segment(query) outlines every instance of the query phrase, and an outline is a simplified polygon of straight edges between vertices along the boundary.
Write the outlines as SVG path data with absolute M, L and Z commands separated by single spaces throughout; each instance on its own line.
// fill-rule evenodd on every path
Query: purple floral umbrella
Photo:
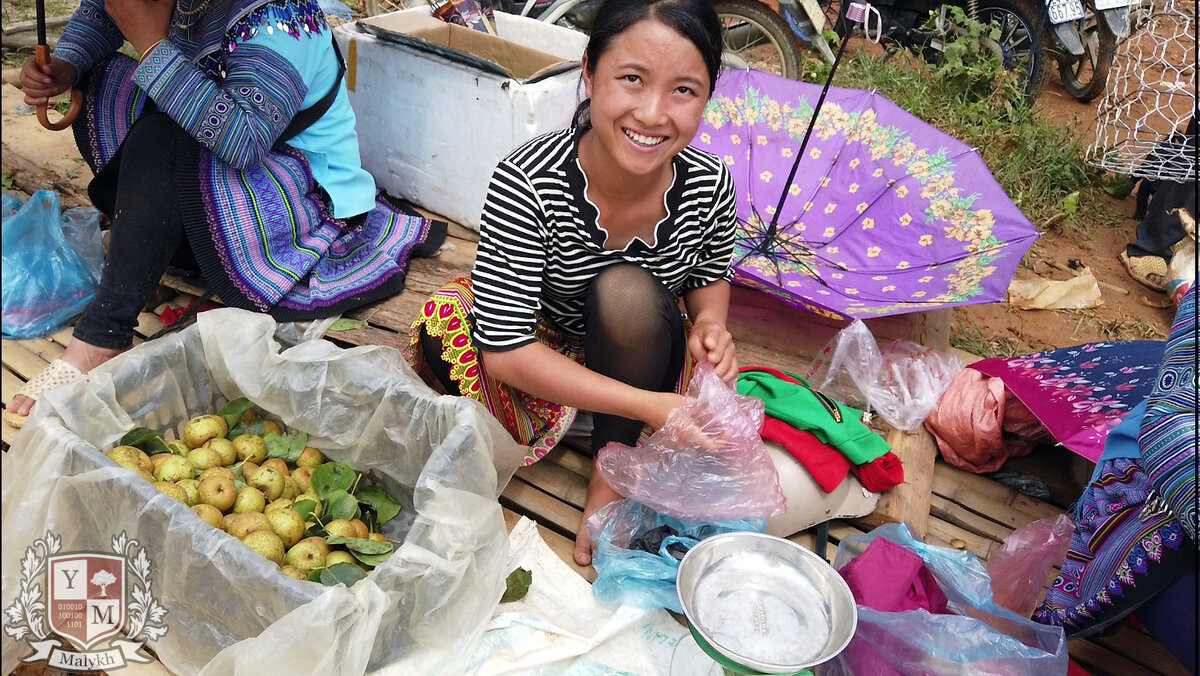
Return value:
M 1007 389 L 1025 405 L 1063 446 L 1094 462 L 1098 461 L 1109 431 L 1132 408 L 1148 397 L 1156 380 L 1165 345 L 1158 341 L 1123 341 L 1112 343 L 1095 343 L 1043 352 L 1009 359 L 993 358 L 973 363 L 969 366 L 987 375 L 1000 378 Z
M 875 92 L 830 87 L 806 146 L 802 144 L 822 87 L 747 69 L 722 74 L 693 145 L 723 158 L 733 175 L 739 197 L 739 226 L 734 263 L 737 282 L 777 295 L 794 307 L 839 319 L 865 318 L 1002 300 L 1019 260 L 1039 234 L 1001 189 L 976 151 L 915 117 Z M 804 153 L 791 184 L 784 186 L 801 147 Z

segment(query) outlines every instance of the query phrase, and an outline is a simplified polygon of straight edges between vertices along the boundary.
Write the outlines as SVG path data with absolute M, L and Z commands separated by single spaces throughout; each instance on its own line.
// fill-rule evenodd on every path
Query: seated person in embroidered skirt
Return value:
M 433 387 L 480 400 L 529 451 L 528 464 L 540 459 L 558 442 L 580 409 L 593 412 L 592 452 L 613 441 L 634 446 L 645 427 L 658 429 L 679 404 L 696 359 L 710 361 L 723 379 L 732 383 L 738 371 L 734 345 L 726 326 L 736 210 L 733 178 L 719 159 L 690 147 L 718 74 L 722 44 L 718 19 L 708 0 L 604 0 L 583 58 L 583 80 L 588 98 L 580 105 L 572 128 L 544 135 L 519 147 L 497 165 L 484 204 L 477 257 L 470 279 L 456 279 L 431 297 L 413 327 L 407 358 Z M 620 497 L 593 472 L 583 518 Z M 581 524 L 573 558 L 582 566 L 591 562 L 590 536 Z M 680 312 L 682 296 L 690 322 Z
M 202 278 L 226 305 L 270 313 L 283 322 L 331 316 L 400 291 L 408 258 L 427 237 L 427 221 L 401 213 L 377 195 L 374 179 L 361 168 L 354 119 L 343 78 L 342 63 L 317 0 L 84 0 L 67 26 L 49 64 L 40 69 L 31 58 L 20 72 L 26 103 L 37 106 L 74 85 L 83 90 L 85 105 L 73 128 L 82 154 L 96 174 L 88 189 L 93 203 L 112 220 L 108 263 L 95 298 L 75 325 L 74 338 L 59 361 L 28 383 L 4 417 L 19 426 L 43 390 L 76 378 L 131 347 L 138 314 L 168 267 Z M 126 39 L 138 53 L 138 61 L 116 52 Z

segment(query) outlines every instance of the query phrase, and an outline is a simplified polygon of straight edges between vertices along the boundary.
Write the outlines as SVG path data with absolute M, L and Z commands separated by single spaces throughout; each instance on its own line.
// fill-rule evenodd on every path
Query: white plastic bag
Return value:
M 881 352 L 871 332 L 862 321 L 855 321 L 839 333 L 825 348 L 809 373 L 808 380 L 820 391 L 855 407 L 876 411 L 894 428 L 907 431 L 916 429 L 934 408 L 939 398 L 963 366 L 956 356 L 942 353 L 908 341 L 895 341 Z M 857 392 L 851 392 L 841 373 L 844 368 Z
M 325 341 L 307 341 L 282 351 L 277 338 L 296 329 L 263 315 L 230 309 L 201 313 L 192 328 L 140 346 L 90 373 L 92 379 L 45 393 L 13 445 L 3 475 L 3 606 L 8 607 L 17 595 L 25 549 L 49 530 L 62 538 L 61 552 L 111 552 L 110 540 L 122 531 L 142 545 L 152 567 L 152 592 L 166 611 L 167 634 L 149 645 L 175 674 L 356 674 L 389 666 L 411 674 L 461 672 L 504 588 L 507 535 L 497 494 L 520 463 L 523 452 L 483 408 L 464 398 L 439 397 L 424 385 L 394 349 L 372 346 L 343 350 Z M 179 431 L 190 416 L 212 410 L 240 395 L 248 397 L 270 416 L 309 434 L 309 443 L 386 485 L 403 503 L 402 515 L 385 526 L 385 534 L 399 545 L 395 554 L 350 589 L 296 581 L 228 535 L 205 525 L 191 510 L 100 455 L 134 425 Z M 3 673 L 32 651 L 6 634 L 3 638 Z

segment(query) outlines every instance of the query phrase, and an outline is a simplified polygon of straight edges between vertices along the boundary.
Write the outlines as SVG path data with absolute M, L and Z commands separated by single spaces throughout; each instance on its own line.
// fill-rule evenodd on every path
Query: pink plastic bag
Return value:
M 603 478 L 622 495 L 645 505 L 663 515 L 691 522 L 710 522 L 765 517 L 784 512 L 785 500 L 779 486 L 778 474 L 760 437 L 765 407 L 760 399 L 740 395 L 717 376 L 711 365 L 701 362 L 689 386 L 684 404 L 671 413 L 663 428 L 652 434 L 644 445 L 635 448 L 614 442 L 601 449 L 596 466 Z M 698 443 L 701 436 L 707 439 L 705 445 L 713 447 L 703 451 Z
M 1037 606 L 1051 568 L 1063 561 L 1074 530 L 1074 524 L 1065 513 L 1053 518 L 1047 518 L 1032 522 L 1016 530 L 1005 539 L 1000 549 L 990 555 L 987 566 L 992 583 L 995 603 L 1025 617 L 1030 617 Z

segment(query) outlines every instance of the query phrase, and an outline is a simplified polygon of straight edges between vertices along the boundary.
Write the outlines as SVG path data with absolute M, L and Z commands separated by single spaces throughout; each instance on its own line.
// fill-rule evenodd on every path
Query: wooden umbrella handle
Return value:
M 48 104 L 37 105 L 37 117 L 42 126 L 49 130 L 56 131 L 65 129 L 71 126 L 82 108 L 82 93 L 77 89 L 72 89 L 70 107 L 60 120 L 56 122 L 51 122 L 48 115 Z M 47 65 L 50 61 L 50 49 L 48 45 L 36 45 L 35 61 L 39 67 Z

